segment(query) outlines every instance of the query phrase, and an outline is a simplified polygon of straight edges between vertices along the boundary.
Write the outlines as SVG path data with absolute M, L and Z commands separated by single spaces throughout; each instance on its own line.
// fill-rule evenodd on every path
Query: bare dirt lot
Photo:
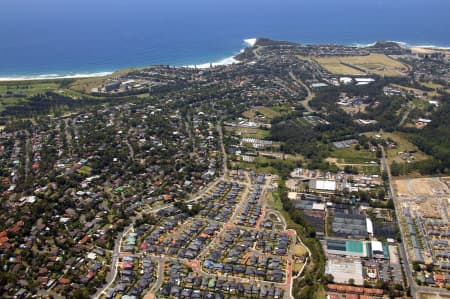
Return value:
M 447 178 L 418 178 L 416 179 L 408 179 L 398 180 L 394 181 L 394 188 L 397 194 L 400 198 L 429 197 L 440 196 L 444 195 L 448 193 L 448 188 L 446 184 L 445 185 L 445 180 L 450 180 Z

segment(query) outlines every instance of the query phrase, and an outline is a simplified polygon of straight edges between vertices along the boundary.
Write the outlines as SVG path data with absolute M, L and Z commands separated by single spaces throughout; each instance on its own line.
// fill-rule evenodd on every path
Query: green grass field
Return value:
M 344 56 L 322 57 L 314 58 L 314 60 L 331 73 L 343 75 L 358 75 L 366 73 L 376 74 L 382 76 L 391 76 L 395 77 L 400 76 L 405 76 L 405 73 L 409 68 L 400 62 L 382 54 L 371 54 L 364 56 Z M 361 68 L 364 72 L 360 71 Z
M 336 162 L 342 164 L 366 164 L 372 161 L 377 161 L 376 154 L 368 150 L 361 149 L 356 151 L 355 146 L 350 146 L 352 147 L 341 149 L 334 149 L 332 152 L 331 158 L 336 159 Z
M 25 99 L 21 98 L 0 98 L 0 112 L 4 110 L 6 108 L 4 107 L 17 105 L 19 104 L 26 101 Z
M 23 81 L 19 82 L 0 82 L 0 93 L 5 92 L 18 92 L 28 94 L 33 94 L 37 92 L 41 92 L 47 90 L 54 90 L 59 88 L 60 84 L 55 81 Z
M 238 129 L 234 130 L 234 134 L 242 138 L 250 138 L 263 139 L 270 136 L 270 132 L 271 131 L 267 130 L 252 128 L 236 128 Z

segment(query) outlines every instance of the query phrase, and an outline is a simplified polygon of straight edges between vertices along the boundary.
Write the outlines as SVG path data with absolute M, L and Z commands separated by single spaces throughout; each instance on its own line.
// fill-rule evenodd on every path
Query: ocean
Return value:
M 450 0 L 239 0 L 63 0 L 2 0 L 0 6 L 0 79 L 14 78 L 78 76 L 89 74 L 102 74 L 129 67 L 163 64 L 182 66 L 221 61 L 226 62 L 246 46 L 245 39 L 260 37 L 294 41 L 307 44 L 326 43 L 354 45 L 368 44 L 380 40 L 400 41 L 412 45 L 431 45 L 445 47 L 450 46 Z

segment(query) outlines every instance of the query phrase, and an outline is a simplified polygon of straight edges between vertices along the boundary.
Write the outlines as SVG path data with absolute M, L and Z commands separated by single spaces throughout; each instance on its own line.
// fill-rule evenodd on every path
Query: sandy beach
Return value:
M 428 46 L 418 46 L 414 47 L 411 47 L 411 49 L 413 53 L 422 54 L 430 54 L 438 52 L 443 53 L 447 54 L 445 55 L 450 55 L 450 48 L 444 48 Z

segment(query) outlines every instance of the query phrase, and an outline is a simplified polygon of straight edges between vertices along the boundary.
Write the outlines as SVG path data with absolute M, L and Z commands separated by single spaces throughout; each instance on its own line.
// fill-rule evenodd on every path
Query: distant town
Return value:
M 129 69 L 98 78 L 0 82 L 0 200 L 0 293 L 2 298 L 316 298 L 343 299 L 394 298 L 450 298 L 450 140 L 450 50 L 406 47 L 390 42 L 380 42 L 368 47 L 329 45 L 304 45 L 261 38 L 236 57 L 237 63 L 207 68 L 158 66 Z

